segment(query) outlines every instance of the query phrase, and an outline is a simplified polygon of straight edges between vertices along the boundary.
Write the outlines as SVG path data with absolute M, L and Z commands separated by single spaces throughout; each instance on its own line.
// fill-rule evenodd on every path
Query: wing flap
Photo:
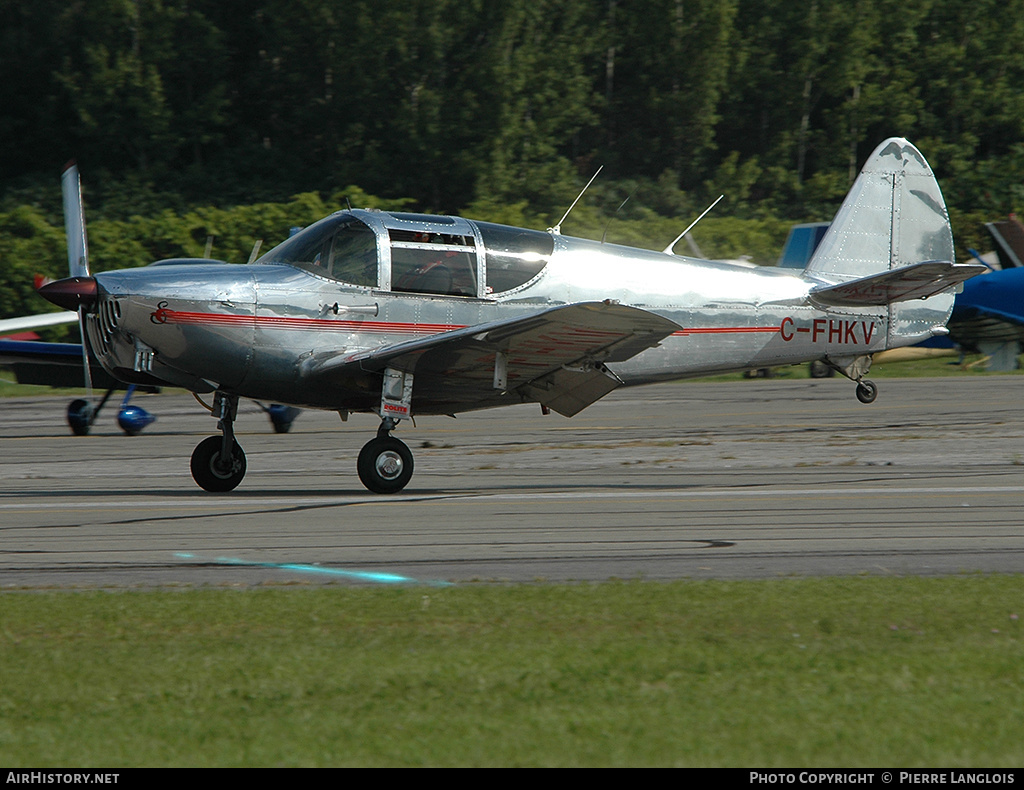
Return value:
M 496 393 L 517 392 L 522 400 L 536 400 L 569 417 L 621 384 L 604 363 L 624 361 L 653 346 L 680 328 L 676 323 L 647 311 L 610 302 L 593 302 L 554 307 L 523 317 L 478 325 L 351 355 L 309 361 L 303 370 L 304 377 L 342 379 L 365 373 L 381 373 L 387 368 L 415 374 L 413 403 L 447 403 L 453 412 L 494 400 Z
M 915 299 L 924 299 L 956 286 L 976 275 L 986 271 L 986 267 L 976 264 L 959 264 L 941 261 L 928 261 L 838 284 L 818 286 L 810 291 L 810 299 L 818 305 L 857 307 L 878 306 Z

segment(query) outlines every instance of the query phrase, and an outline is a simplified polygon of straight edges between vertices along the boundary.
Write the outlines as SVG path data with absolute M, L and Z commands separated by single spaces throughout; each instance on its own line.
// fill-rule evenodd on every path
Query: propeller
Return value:
M 88 342 L 85 323 L 85 310 L 96 302 L 97 283 L 90 275 L 88 259 L 88 248 L 80 183 L 80 176 L 77 163 L 73 160 L 66 165 L 61 178 L 70 278 L 45 285 L 39 292 L 50 301 L 65 300 L 56 304 L 78 311 L 87 402 L 80 407 L 80 414 L 90 427 L 97 413 L 93 405 L 93 387 L 89 359 Z

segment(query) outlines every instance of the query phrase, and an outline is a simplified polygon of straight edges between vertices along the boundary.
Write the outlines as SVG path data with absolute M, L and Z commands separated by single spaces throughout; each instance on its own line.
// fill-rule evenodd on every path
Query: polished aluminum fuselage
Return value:
M 378 378 L 341 387 L 305 377 L 310 361 L 367 350 L 507 318 L 524 317 L 550 306 L 609 300 L 647 310 L 674 321 L 680 328 L 657 346 L 609 367 L 627 385 L 728 371 L 790 364 L 822 358 L 847 359 L 917 342 L 935 333 L 948 318 L 954 298 L 949 292 L 911 303 L 874 307 L 821 309 L 809 299 L 810 288 L 821 283 L 797 271 L 698 260 L 551 234 L 554 248 L 540 274 L 515 289 L 495 295 L 487 293 L 486 253 L 479 256 L 479 289 L 475 297 L 391 291 L 386 276 L 374 287 L 352 286 L 289 264 L 180 264 L 97 274 L 101 297 L 88 322 L 89 343 L 104 367 L 124 380 L 158 380 L 199 392 L 220 390 L 251 398 L 340 411 L 376 411 L 380 398 Z M 448 412 L 481 407 L 477 403 L 458 404 L 457 392 L 442 405 L 414 399 L 414 413 Z

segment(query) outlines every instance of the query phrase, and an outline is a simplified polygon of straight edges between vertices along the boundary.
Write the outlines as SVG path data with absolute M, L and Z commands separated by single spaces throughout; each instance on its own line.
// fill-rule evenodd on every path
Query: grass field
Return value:
M 104 592 L 6 592 L 0 598 L 0 764 L 13 767 L 242 766 L 1010 766 L 1024 765 L 1024 653 L 1019 615 L 1024 608 L 1024 576 L 969 576 L 942 578 L 785 579 L 743 582 L 609 583 L 594 585 L 463 586 L 443 589 L 346 587 Z

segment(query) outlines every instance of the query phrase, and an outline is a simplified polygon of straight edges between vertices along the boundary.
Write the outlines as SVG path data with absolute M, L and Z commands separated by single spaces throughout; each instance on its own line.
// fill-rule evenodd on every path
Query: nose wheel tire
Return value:
M 367 489 L 375 493 L 384 494 L 396 493 L 406 486 L 413 474 L 413 458 L 410 450 L 403 442 L 389 436 L 383 437 L 379 436 L 365 444 L 358 456 L 357 469 L 360 480 Z
M 856 392 L 856 397 L 861 403 L 868 404 L 874 402 L 877 397 L 878 391 L 877 385 L 868 380 L 863 380 L 857 383 Z
M 219 436 L 213 436 L 202 441 L 195 449 L 191 458 L 191 472 L 196 483 L 205 490 L 211 492 L 227 492 L 237 487 L 245 475 L 246 469 L 246 460 L 245 455 L 237 441 L 233 442 L 231 459 L 222 459 L 223 438 Z

